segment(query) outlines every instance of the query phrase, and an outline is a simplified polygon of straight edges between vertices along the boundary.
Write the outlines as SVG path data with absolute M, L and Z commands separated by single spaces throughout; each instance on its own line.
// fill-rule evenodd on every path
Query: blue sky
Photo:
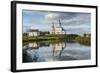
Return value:
M 23 14 L 23 30 L 24 32 L 31 27 L 32 28 L 37 29 L 41 31 L 49 31 L 51 30 L 52 22 L 55 24 L 57 24 L 59 19 L 60 19 L 63 27 L 66 31 L 68 33 L 74 33 L 72 34 L 76 33 L 77 34 L 90 33 L 91 27 L 91 14 L 89 13 L 84 13 L 70 12 L 53 12 L 41 11 L 27 10 L 23 10 L 22 16 Z
M 42 30 L 45 31 L 48 29 L 47 25 L 45 25 L 41 22 L 45 19 L 45 14 L 47 13 L 42 13 L 31 11 L 23 11 L 23 28 L 28 28 L 33 27 L 34 29 L 38 29 L 42 31 Z

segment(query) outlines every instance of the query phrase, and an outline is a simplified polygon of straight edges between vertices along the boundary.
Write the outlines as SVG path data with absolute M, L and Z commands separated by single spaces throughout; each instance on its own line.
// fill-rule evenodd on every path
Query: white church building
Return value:
M 30 29 L 28 33 L 28 36 L 38 36 L 39 34 L 39 30 L 37 29 Z
M 66 32 L 61 25 L 60 19 L 58 23 L 52 23 L 52 25 L 51 29 L 49 33 L 39 31 L 38 29 L 34 29 L 33 27 L 30 28 L 28 32 L 28 36 L 38 36 L 42 34 L 44 34 L 45 35 L 50 33 L 51 34 L 56 34 L 54 35 L 59 34 L 66 34 Z
M 51 23 L 54 24 L 52 26 L 52 30 L 51 28 L 50 34 L 66 34 L 66 32 L 61 25 L 60 19 L 58 24 Z

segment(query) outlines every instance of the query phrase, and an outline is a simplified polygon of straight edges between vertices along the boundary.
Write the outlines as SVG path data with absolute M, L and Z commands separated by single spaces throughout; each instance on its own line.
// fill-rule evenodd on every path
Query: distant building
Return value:
M 27 33 L 23 33 L 23 36 L 27 36 Z
M 78 37 L 80 35 L 76 34 L 67 34 L 67 36 L 72 37 Z
M 42 36 L 50 34 L 49 33 L 49 31 L 40 31 L 40 35 Z
M 38 29 L 30 29 L 28 33 L 28 36 L 36 36 L 40 35 L 40 34 Z
M 52 28 L 50 32 L 50 34 L 66 34 L 66 32 L 61 25 L 60 19 L 58 24 L 54 24 L 53 22 Z
M 91 37 L 91 34 L 90 33 L 86 33 L 85 32 L 84 37 Z

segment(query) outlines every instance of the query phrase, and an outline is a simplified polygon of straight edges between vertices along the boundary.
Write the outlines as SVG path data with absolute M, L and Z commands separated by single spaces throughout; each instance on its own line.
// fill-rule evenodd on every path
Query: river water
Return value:
M 77 60 L 86 60 L 91 59 L 91 48 L 90 46 L 82 45 L 78 43 L 66 42 L 53 43 L 41 42 L 31 42 L 27 43 L 24 43 L 23 46 L 23 63 L 32 62 L 42 62 L 57 61 L 62 61 Z

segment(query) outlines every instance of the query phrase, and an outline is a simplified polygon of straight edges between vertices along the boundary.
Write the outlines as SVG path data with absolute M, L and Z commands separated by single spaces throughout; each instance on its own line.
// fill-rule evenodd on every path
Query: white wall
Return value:
M 12 0 L 0 0 L 1 1 L 0 4 L 0 73 L 11 73 L 10 70 L 10 1 Z M 47 71 L 39 71 L 35 73 L 53 73 L 51 72 L 58 73 L 99 73 L 100 71 L 100 67 L 97 68 L 88 68 L 74 69 L 57 70 Z M 58 3 L 56 2 L 60 3 L 75 4 L 79 4 L 94 5 L 99 5 L 99 8 L 100 8 L 100 0 L 32 0 L 34 1 L 38 1 L 43 2 L 41 1 L 46 2 L 44 1 L 49 2 L 53 2 Z M 98 49 L 99 55 L 100 56 L 100 45 Z M 99 36 L 100 38 L 100 33 L 98 34 Z M 99 41 L 100 44 L 100 39 L 98 39 Z M 99 58 L 99 63 L 100 61 L 100 57 Z M 99 13 L 100 13 L 100 9 L 99 9 Z M 98 21 L 100 18 L 100 17 L 99 17 Z M 100 25 L 98 26 L 99 28 L 100 26 Z M 100 27 L 99 30 L 100 32 Z M 100 14 L 98 15 L 100 16 Z M 100 62 L 99 65 L 100 66 Z M 30 73 L 32 73 L 31 71 Z

